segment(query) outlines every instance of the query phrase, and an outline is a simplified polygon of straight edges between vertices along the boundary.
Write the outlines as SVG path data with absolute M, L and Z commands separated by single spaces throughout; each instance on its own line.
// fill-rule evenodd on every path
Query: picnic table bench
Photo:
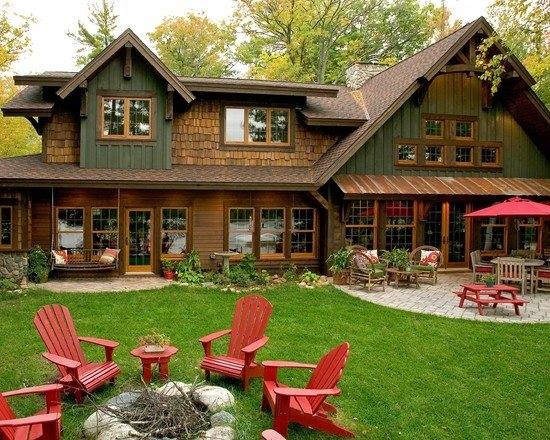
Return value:
M 499 304 L 512 304 L 514 307 L 516 315 L 520 316 L 519 306 L 524 306 L 528 301 L 517 295 L 519 289 L 515 287 L 502 284 L 498 284 L 494 286 L 490 287 L 483 284 L 462 284 L 461 286 L 464 290 L 454 293 L 460 298 L 459 307 L 463 307 L 464 301 L 466 300 L 474 302 L 477 304 L 478 311 L 480 315 L 484 315 L 483 307 L 492 304 L 494 309 Z

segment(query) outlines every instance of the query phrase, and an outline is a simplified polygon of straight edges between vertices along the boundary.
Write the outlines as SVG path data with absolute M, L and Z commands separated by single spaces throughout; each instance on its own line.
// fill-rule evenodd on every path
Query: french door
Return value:
M 128 209 L 126 221 L 126 272 L 152 272 L 153 250 L 152 242 L 153 220 L 153 213 L 152 209 Z

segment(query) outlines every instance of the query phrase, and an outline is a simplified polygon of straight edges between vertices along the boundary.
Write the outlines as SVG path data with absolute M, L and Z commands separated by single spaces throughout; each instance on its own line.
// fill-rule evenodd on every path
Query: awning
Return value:
M 476 177 L 395 176 L 359 175 L 337 175 L 332 178 L 343 193 L 348 196 L 373 195 L 445 195 L 468 196 L 546 196 L 550 197 L 550 179 L 509 178 L 499 177 L 490 178 Z

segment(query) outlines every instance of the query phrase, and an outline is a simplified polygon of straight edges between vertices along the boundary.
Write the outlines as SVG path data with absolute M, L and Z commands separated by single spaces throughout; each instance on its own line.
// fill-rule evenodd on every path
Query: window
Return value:
M 456 147 L 455 150 L 455 162 L 458 164 L 470 164 L 473 162 L 472 151 L 472 147 Z
M 426 138 L 443 138 L 443 134 L 444 120 L 426 119 L 425 122 L 424 133 Z
M 481 251 L 506 251 L 506 238 L 507 230 L 506 225 L 502 219 L 495 217 L 484 219 L 480 229 L 480 245 Z
M 455 138 L 464 139 L 473 139 L 473 121 L 455 121 L 454 126 L 455 124 L 454 134 Z
M 290 109 L 283 109 L 252 107 L 239 108 L 233 107 L 225 107 L 225 143 L 228 144 L 285 146 L 290 144 Z
M 187 208 L 162 208 L 161 231 L 161 253 L 164 255 L 181 255 L 185 253 L 187 249 Z
M 313 256 L 315 252 L 315 210 L 312 208 L 292 208 L 291 231 L 291 253 Z
M 413 201 L 386 201 L 385 206 L 386 227 L 385 230 L 386 250 L 391 250 L 395 248 L 402 248 L 412 250 L 414 226 L 414 208 Z
M 416 163 L 416 145 L 398 145 L 397 148 L 398 159 L 398 163 Z
M 92 248 L 95 250 L 99 250 L 107 248 L 116 249 L 118 248 L 118 212 L 117 208 L 92 208 Z
M 84 213 L 84 209 L 80 208 L 58 208 L 57 217 L 57 245 L 59 249 L 83 249 L 84 241 L 84 230 L 83 225 Z
M 151 139 L 151 98 L 102 97 L 102 120 L 101 137 L 105 139 Z
M 372 200 L 358 200 L 349 203 L 346 208 L 345 225 L 345 234 L 346 242 L 350 245 L 361 245 L 371 249 L 374 247 L 375 235 L 375 202 Z
M 250 208 L 230 208 L 229 213 L 228 250 L 244 254 L 253 252 L 253 233 L 254 229 L 253 225 L 254 209 Z
M 11 246 L 12 242 L 12 208 L 9 206 L 0 206 L 0 246 L 5 247 Z
M 425 153 L 425 162 L 429 164 L 442 164 L 443 162 L 443 147 L 441 146 L 426 146 Z
M 494 165 L 498 164 L 498 148 L 493 148 L 485 147 L 481 149 L 481 161 L 482 165 Z
M 539 230 L 541 223 L 538 218 L 528 217 L 530 218 L 522 218 L 517 220 L 518 236 L 518 250 L 532 250 L 536 251 L 538 247 Z
M 280 208 L 269 209 L 261 209 L 261 220 L 260 241 L 260 256 L 283 256 L 284 254 L 285 210 Z

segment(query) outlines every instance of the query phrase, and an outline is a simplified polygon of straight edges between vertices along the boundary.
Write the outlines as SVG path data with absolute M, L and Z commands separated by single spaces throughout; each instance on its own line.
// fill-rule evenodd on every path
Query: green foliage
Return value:
M 115 39 L 115 33 L 117 26 L 118 16 L 114 11 L 114 3 L 110 3 L 106 0 L 101 0 L 100 2 L 91 4 L 89 6 L 88 26 L 84 23 L 78 20 L 76 32 L 67 32 L 67 35 L 76 41 L 79 45 L 77 52 L 77 63 L 84 66 L 94 58 Z
M 47 281 L 50 271 L 48 257 L 46 253 L 42 249 L 38 244 L 33 247 L 27 253 L 28 260 L 28 264 L 27 275 L 29 280 L 36 283 L 42 283 Z
M 349 268 L 352 251 L 349 249 L 344 247 L 335 251 L 331 253 L 327 259 L 327 263 L 329 264 L 329 269 L 333 274 L 337 274 L 343 272 Z
M 143 336 L 138 339 L 138 343 L 140 346 L 151 345 L 167 346 L 171 344 L 171 339 L 164 334 L 152 329 L 149 333 Z
M 483 275 L 482 275 L 481 279 L 483 283 L 484 283 L 488 286 L 492 286 L 495 284 L 496 280 L 496 276 L 497 275 L 488 273 Z
M 231 51 L 235 38 L 235 30 L 228 24 L 218 24 L 210 20 L 206 16 L 190 13 L 185 16 L 167 18 L 160 24 L 149 35 L 162 61 L 174 72 L 179 75 L 192 77 L 197 76 L 220 77 L 233 75 L 233 62 L 231 56 Z
M 295 263 L 291 262 L 286 267 L 282 266 L 283 276 L 285 280 L 290 282 L 295 281 L 298 279 L 298 269 Z
M 309 284 L 313 284 L 317 283 L 320 279 L 320 275 L 317 274 L 309 270 L 305 270 L 300 276 L 300 281 Z
M 35 20 L 30 16 L 26 16 L 9 12 L 8 3 L 0 3 L 1 7 L 0 14 L 0 73 L 7 71 L 16 60 L 25 52 L 29 49 L 30 43 L 29 32 L 30 26 Z
M 387 261 L 390 267 L 399 268 L 397 269 L 404 270 L 410 266 L 410 259 L 409 252 L 405 249 L 398 248 L 394 248 L 394 249 L 383 254 L 382 258 Z
M 178 261 L 176 260 L 165 258 L 161 258 L 161 263 L 163 270 L 172 271 L 176 270 L 178 263 Z
M 204 274 L 202 273 L 199 253 L 195 250 L 192 250 L 181 260 L 177 263 L 176 273 L 177 272 L 178 281 L 195 285 L 200 284 L 204 279 Z
M 16 284 L 16 283 L 9 279 L 4 277 L 0 277 L 0 292 L 3 293 L 16 290 L 20 287 Z
M 253 254 L 245 254 L 239 263 L 230 267 L 228 272 L 224 274 L 229 283 L 241 287 L 249 287 L 255 285 L 264 285 L 269 281 L 269 277 L 266 271 L 258 272 L 256 266 L 256 259 Z

